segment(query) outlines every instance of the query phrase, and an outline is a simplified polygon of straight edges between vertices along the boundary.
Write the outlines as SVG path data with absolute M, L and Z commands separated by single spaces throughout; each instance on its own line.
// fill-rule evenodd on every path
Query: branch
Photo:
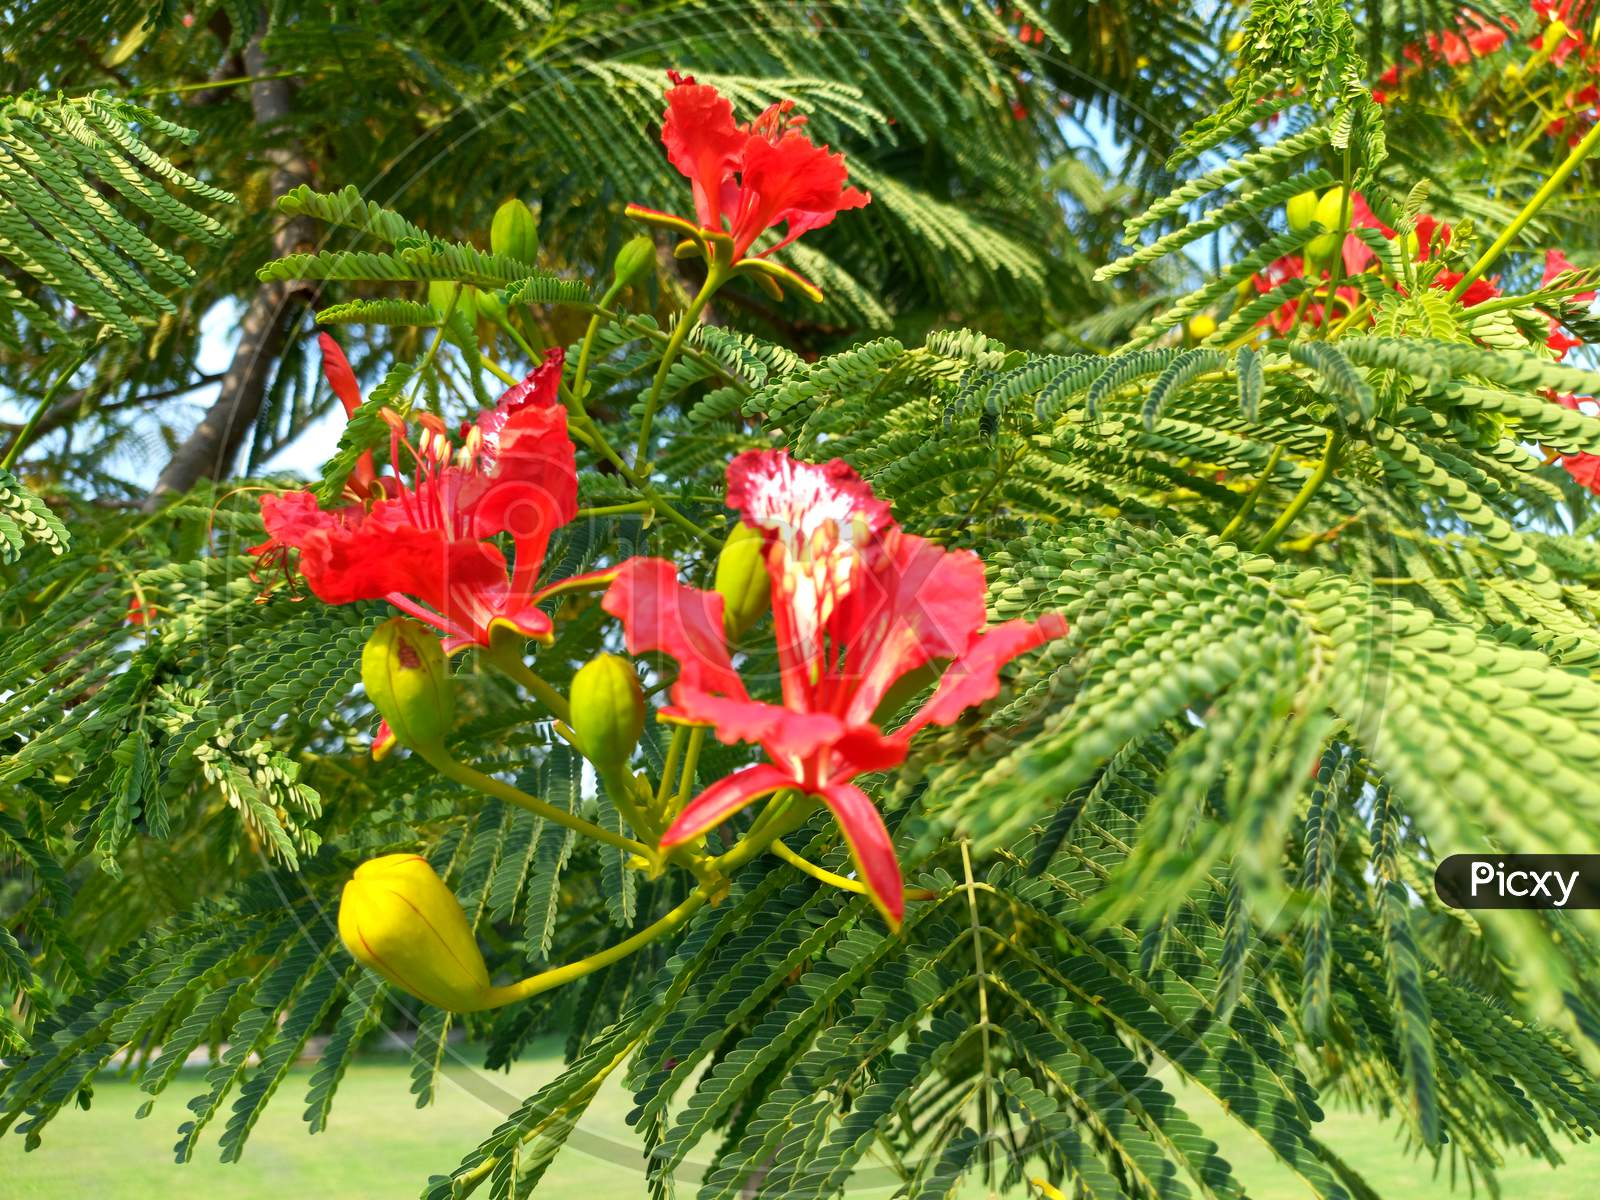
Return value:
M 281 353 L 290 322 L 315 295 L 315 289 L 303 283 L 272 283 L 261 285 L 251 299 L 241 324 L 235 355 L 223 377 L 220 395 L 197 427 L 173 455 L 144 505 L 152 512 L 167 495 L 186 491 L 201 479 L 226 476 L 261 407 L 272 371 Z M 256 81 L 249 86 L 254 126 L 269 137 L 290 115 L 293 90 L 289 79 L 274 76 L 262 45 L 269 19 L 263 7 L 257 30 L 243 50 L 245 69 Z M 313 170 L 300 142 L 291 140 L 263 150 L 272 167 L 270 184 L 273 195 L 281 195 L 299 185 L 313 183 Z M 297 217 L 282 223 L 273 234 L 274 257 L 282 257 L 314 247 L 314 230 L 309 218 Z

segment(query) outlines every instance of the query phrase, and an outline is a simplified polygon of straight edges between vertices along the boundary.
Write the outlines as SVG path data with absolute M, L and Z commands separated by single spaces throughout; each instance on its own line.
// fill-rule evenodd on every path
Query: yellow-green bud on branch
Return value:
M 368 696 L 399 743 L 425 754 L 441 751 L 453 718 L 453 690 L 448 663 L 436 637 L 420 624 L 403 617 L 392 617 L 376 628 L 362 651 L 361 675 Z
M 491 220 L 490 245 L 493 253 L 507 256 L 528 264 L 535 263 L 539 247 L 537 220 L 528 206 L 520 200 L 512 198 L 500 205 Z
M 343 888 L 337 924 L 341 939 L 353 957 L 408 994 L 435 1006 L 457 1012 L 478 1011 L 508 999 L 490 985 L 487 969 L 468 920 L 456 898 L 425 858 L 415 854 L 392 854 L 363 863 Z
M 763 534 L 741 523 L 733 530 L 719 556 L 715 573 L 715 590 L 724 600 L 724 626 L 728 637 L 734 640 L 764 615 L 770 604 L 771 583 L 765 560 Z
M 615 257 L 613 272 L 613 290 L 629 284 L 654 266 L 655 258 L 655 244 L 649 236 L 640 235 L 631 239 L 623 245 Z
M 452 312 L 451 324 L 470 331 L 477 321 L 477 290 L 473 287 L 446 280 L 432 280 L 428 286 L 428 301 L 442 316 L 447 312 Z M 452 297 L 454 302 L 452 311 Z
M 497 324 L 505 322 L 506 310 L 499 297 L 499 293 L 491 290 L 479 290 L 476 296 L 476 306 L 478 315 L 483 319 Z
M 1291 197 L 1285 204 L 1285 210 L 1288 228 L 1291 232 L 1302 233 L 1309 229 L 1316 216 L 1318 198 L 1315 190 L 1308 190 Z
M 574 675 L 569 695 L 570 724 L 584 753 L 605 773 L 620 771 L 627 764 L 642 734 L 646 713 L 644 699 L 635 670 L 627 660 L 612 654 L 599 654 Z
M 1330 262 L 1339 249 L 1341 239 L 1338 232 L 1344 213 L 1345 196 L 1343 187 L 1335 186 L 1327 191 L 1318 199 L 1314 213 L 1314 219 L 1326 232 L 1317 236 L 1307 245 L 1306 252 L 1313 265 L 1320 267 Z

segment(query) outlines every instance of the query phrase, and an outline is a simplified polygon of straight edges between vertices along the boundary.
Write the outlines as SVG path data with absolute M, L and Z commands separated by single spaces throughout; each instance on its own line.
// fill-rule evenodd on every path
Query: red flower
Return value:
M 771 761 L 743 769 L 709 787 L 688 804 L 661 839 L 664 849 L 690 841 L 765 794 L 790 787 L 820 799 L 835 814 L 871 898 L 896 927 L 904 912 L 900 872 L 885 825 L 868 798 L 851 779 L 902 762 L 912 736 L 927 724 L 951 724 L 962 711 L 998 693 L 998 671 L 1011 658 L 1067 631 L 1059 615 L 986 627 L 983 562 L 969 551 L 949 551 L 899 528 L 886 504 L 841 460 L 815 466 L 794 461 L 783 451 L 741 453 L 728 467 L 728 503 L 764 536 L 781 678 L 781 704 L 752 700 L 735 668 L 723 633 L 722 596 L 679 584 L 673 563 L 640 557 L 623 565 L 602 604 L 623 622 L 629 651 L 662 650 L 679 663 L 668 718 L 711 724 L 724 742 L 757 741 Z M 889 733 L 877 723 L 898 708 L 897 682 L 924 683 L 940 678 L 929 700 L 903 725 Z
M 1583 344 L 1582 340 L 1569 335 L 1559 321 L 1552 317 L 1549 321 L 1547 344 L 1555 353 L 1558 361 L 1564 358 L 1568 351 Z M 1541 287 L 1548 287 L 1564 273 L 1578 271 L 1560 249 L 1547 249 Z M 1597 295 L 1593 289 L 1573 295 L 1569 300 L 1581 302 L 1593 302 Z
M 820 298 L 815 287 L 788 270 L 762 260 L 808 232 L 826 225 L 841 211 L 863 207 L 871 196 L 848 185 L 844 156 L 814 145 L 802 131 L 806 118 L 792 115 L 793 101 L 774 104 L 748 125 L 735 124 L 731 103 L 711 86 L 671 71 L 661 137 L 671 163 L 691 182 L 698 224 L 631 204 L 627 211 L 632 216 L 685 233 L 703 244 L 707 236 L 731 239 L 730 265 L 756 269 L 763 278 L 786 277 Z M 752 247 L 766 231 L 784 225 L 783 238 L 749 258 Z
M 1600 493 L 1600 455 L 1581 453 L 1563 456 L 1559 460 L 1561 465 L 1576 482 L 1594 492 Z M 1555 394 L 1550 397 L 1563 407 L 1592 416 L 1600 415 L 1600 406 L 1590 397 L 1582 397 L 1571 394 Z
M 471 644 L 488 645 L 494 628 L 503 625 L 528 636 L 548 637 L 552 622 L 536 605 L 553 590 L 535 588 L 551 533 L 576 515 L 576 480 L 573 446 L 567 434 L 565 409 L 556 401 L 563 359 L 557 348 L 522 383 L 508 390 L 497 405 L 464 427 L 461 446 L 454 446 L 439 418 L 424 413 L 418 446 L 404 439 L 404 421 L 389 412 L 393 464 L 402 462 L 402 447 L 415 465 L 415 480 L 408 485 L 398 475 L 371 483 L 367 501 L 324 512 L 309 490 L 264 496 L 260 504 L 269 539 L 252 550 L 265 561 L 298 550 L 300 571 L 313 593 L 331 605 L 379 598 L 441 631 L 447 653 Z M 491 538 L 509 532 L 516 550 L 513 569 Z M 330 380 L 339 375 L 342 354 L 328 369 Z
M 133 625 L 144 625 L 152 623 L 155 619 L 157 607 L 140 593 L 134 593 L 131 597 L 125 616 L 126 623 Z

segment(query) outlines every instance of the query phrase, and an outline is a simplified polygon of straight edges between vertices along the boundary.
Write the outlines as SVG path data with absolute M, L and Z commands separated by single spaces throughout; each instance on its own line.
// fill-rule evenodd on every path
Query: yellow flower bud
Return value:
M 426 859 L 415 854 L 391 854 L 361 864 L 344 887 L 337 916 L 340 938 L 353 957 L 408 994 L 435 1006 L 457 1012 L 476 1011 L 498 1003 L 497 990 L 491 987 L 485 964 L 467 917 L 453 894 Z
M 629 283 L 653 266 L 655 259 L 655 244 L 649 236 L 640 235 L 631 239 L 621 247 L 614 261 L 614 279 L 613 288 L 619 288 Z
M 584 752 L 603 773 L 615 772 L 627 763 L 643 731 L 645 715 L 645 704 L 635 670 L 627 660 L 612 654 L 600 654 L 579 670 L 573 679 L 570 691 L 570 723 Z
M 441 750 L 453 717 L 453 690 L 447 661 L 436 637 L 418 623 L 402 617 L 391 617 L 375 629 L 363 649 L 361 669 L 365 691 L 399 743 L 420 751 Z
M 1185 330 L 1190 341 L 1197 342 L 1202 341 L 1216 331 L 1217 321 L 1209 314 L 1201 313 L 1190 318 L 1186 323 Z
M 1315 218 L 1318 200 L 1315 190 L 1308 190 L 1290 197 L 1285 204 L 1285 211 L 1289 230 L 1298 233 L 1307 230 Z
M 496 210 L 491 222 L 490 243 L 492 252 L 529 264 L 535 263 L 539 246 L 537 221 L 529 207 L 522 201 L 514 198 L 506 201 Z
M 729 639 L 736 639 L 766 612 L 770 603 L 770 577 L 766 569 L 763 534 L 741 522 L 732 532 L 718 558 L 715 574 L 715 589 L 724 599 L 724 628 Z

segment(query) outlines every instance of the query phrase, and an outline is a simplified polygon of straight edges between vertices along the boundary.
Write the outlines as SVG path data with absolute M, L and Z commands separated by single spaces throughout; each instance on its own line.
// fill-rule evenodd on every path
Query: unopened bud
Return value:
M 1314 213 L 1314 219 L 1326 232 L 1317 236 L 1306 246 L 1306 253 L 1314 266 L 1324 266 L 1331 260 L 1339 248 L 1340 240 L 1338 232 L 1343 214 L 1345 201 L 1343 188 L 1336 186 L 1324 193 L 1317 203 Z
M 361 864 L 343 889 L 338 916 L 339 936 L 352 956 L 400 989 L 429 1004 L 457 1012 L 477 1011 L 498 1002 L 470 924 L 455 896 L 426 859 L 416 854 L 391 854 Z
M 480 290 L 476 297 L 476 305 L 478 314 L 481 318 L 498 324 L 504 321 L 506 313 L 505 307 L 501 300 L 498 292 L 490 290 Z
M 614 287 L 619 288 L 629 283 L 652 267 L 655 261 L 655 245 L 651 238 L 643 234 L 631 239 L 621 247 L 614 261 Z
M 539 245 L 537 221 L 527 204 L 518 199 L 509 199 L 499 206 L 492 219 L 490 235 L 491 251 L 497 255 L 503 255 L 531 265 L 536 261 Z
M 725 634 L 734 640 L 763 616 L 769 607 L 771 582 L 766 566 L 764 537 L 761 532 L 741 523 L 733 530 L 719 556 L 715 572 L 715 591 L 723 597 Z
M 459 331 L 471 331 L 477 320 L 477 304 L 478 294 L 475 288 L 447 280 L 432 280 L 428 286 L 428 300 L 430 305 L 439 312 L 441 321 L 446 313 L 450 313 L 450 323 Z
M 579 670 L 573 678 L 569 696 L 571 725 L 583 750 L 603 773 L 615 772 L 627 763 L 642 734 L 645 716 L 644 698 L 634 669 L 630 662 L 614 654 L 600 654 Z
M 1288 228 L 1291 232 L 1300 233 L 1306 231 L 1315 218 L 1318 200 L 1315 190 L 1308 190 L 1290 197 L 1285 204 L 1285 210 Z
M 1191 317 L 1186 323 L 1185 330 L 1189 340 L 1197 343 L 1204 340 L 1217 330 L 1217 322 L 1211 315 L 1203 313 Z
M 362 653 L 361 673 L 366 693 L 399 743 L 420 751 L 441 749 L 453 717 L 453 693 L 448 664 L 437 638 L 417 622 L 397 616 L 382 622 L 369 638 Z

